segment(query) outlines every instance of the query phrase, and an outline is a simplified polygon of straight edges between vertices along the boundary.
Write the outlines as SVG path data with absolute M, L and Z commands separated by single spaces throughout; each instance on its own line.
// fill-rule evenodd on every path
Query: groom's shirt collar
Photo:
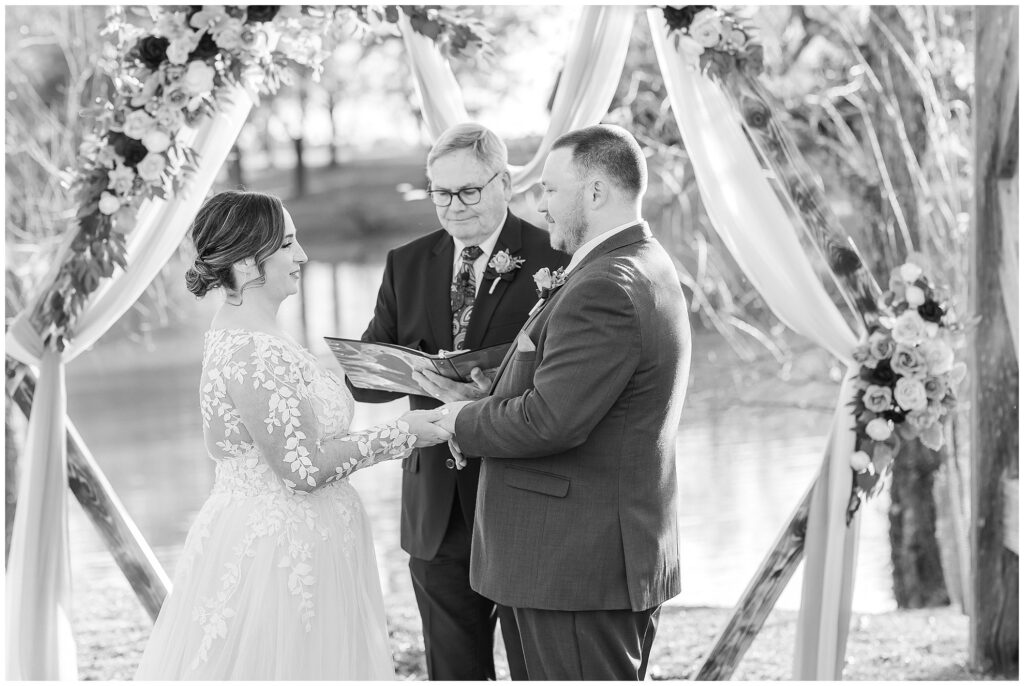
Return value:
M 565 273 L 569 273 L 582 262 L 584 258 L 600 244 L 615 235 L 642 222 L 642 218 L 638 218 L 608 230 L 591 239 L 585 243 L 573 254 L 570 262 L 566 268 Z

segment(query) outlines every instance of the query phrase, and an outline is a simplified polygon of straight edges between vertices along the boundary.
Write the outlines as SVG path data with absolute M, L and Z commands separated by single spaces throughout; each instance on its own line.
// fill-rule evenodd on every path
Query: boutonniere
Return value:
M 542 299 L 547 299 L 560 287 L 566 282 L 566 276 L 564 267 L 560 267 L 553 272 L 549 268 L 545 267 L 534 273 L 534 279 L 537 286 L 537 290 L 538 296 Z
M 488 293 L 492 295 L 500 279 L 508 281 L 513 279 L 516 271 L 526 262 L 525 258 L 513 257 L 507 249 L 499 251 L 493 255 L 488 263 L 484 273 L 485 279 L 489 278 L 493 280 Z

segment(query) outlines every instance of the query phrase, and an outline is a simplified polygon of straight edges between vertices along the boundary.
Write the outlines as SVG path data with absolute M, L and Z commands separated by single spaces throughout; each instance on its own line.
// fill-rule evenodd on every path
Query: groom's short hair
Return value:
M 428 153 L 426 166 L 428 171 L 435 160 L 446 154 L 468 148 L 485 167 L 496 172 L 506 169 L 508 162 L 508 154 L 506 145 L 497 135 L 485 127 L 474 122 L 467 122 L 452 126 L 441 134 Z
M 552 150 L 566 148 L 572 152 L 572 159 L 579 178 L 583 178 L 595 171 L 601 171 L 632 200 L 641 196 L 646 192 L 648 175 L 646 161 L 642 150 L 633 136 L 622 127 L 611 125 L 595 125 L 564 134 L 553 143 Z

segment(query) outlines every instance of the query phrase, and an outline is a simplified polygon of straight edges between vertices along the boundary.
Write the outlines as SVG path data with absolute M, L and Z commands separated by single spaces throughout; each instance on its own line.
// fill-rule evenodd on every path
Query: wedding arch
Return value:
M 272 95 L 294 67 L 320 70 L 323 38 L 342 27 L 364 32 L 380 25 L 397 26 L 404 42 L 430 136 L 468 117 L 448 60 L 486 47 L 486 31 L 474 20 L 446 8 L 417 6 L 243 7 L 205 6 L 201 8 L 153 7 L 151 25 L 140 29 L 121 15 L 112 16 L 112 31 L 119 53 L 115 95 L 97 114 L 95 132 L 86 139 L 76 180 L 77 224 L 31 302 L 13 322 L 6 337 L 8 355 L 38 370 L 7 577 L 7 677 L 14 679 L 74 679 L 75 651 L 70 625 L 67 513 L 68 437 L 78 436 L 66 415 L 65 365 L 95 342 L 132 305 L 177 248 L 259 95 Z M 749 279 L 784 324 L 829 351 L 846 366 L 819 475 L 755 577 L 697 678 L 727 678 L 803 556 L 806 565 L 794 663 L 794 679 L 840 679 L 850 612 L 860 499 L 878 488 L 899 437 L 941 441 L 938 415 L 929 424 L 891 431 L 907 407 L 865 408 L 865 364 L 890 361 L 864 345 L 869 333 L 900 339 L 899 321 L 918 315 L 908 296 L 883 293 L 842 231 L 788 136 L 775 118 L 760 81 L 762 50 L 749 26 L 736 16 L 709 6 L 653 8 L 586 6 L 571 37 L 548 128 L 531 161 L 511 171 L 517 192 L 533 187 L 551 143 L 566 131 L 600 122 L 612 100 L 637 14 L 644 11 L 678 126 L 712 224 Z M 812 238 L 858 322 L 855 332 L 827 294 L 799 243 L 801 232 Z M 917 288 L 929 303 L 935 298 L 925 275 L 908 263 L 904 277 L 906 289 Z M 141 552 L 166 592 L 167 580 L 143 542 Z M 891 428 L 886 436 L 865 427 L 874 419 Z M 943 349 L 943 375 L 962 376 L 947 360 Z M 941 314 L 929 324 L 946 328 Z

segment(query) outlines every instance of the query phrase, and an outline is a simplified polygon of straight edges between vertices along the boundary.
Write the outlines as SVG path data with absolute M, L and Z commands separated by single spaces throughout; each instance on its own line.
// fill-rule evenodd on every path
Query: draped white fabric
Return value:
M 663 15 L 660 9 L 649 9 L 648 18 L 658 58 L 672 107 L 711 222 L 743 270 L 779 319 L 796 332 L 820 344 L 850 367 L 857 339 L 819 282 L 799 243 L 797 232 L 767 179 L 743 131 L 740 116 L 716 83 L 700 74 L 697 54 L 672 47 Z M 845 515 L 853 479 L 848 460 L 854 448 L 854 419 L 847 403 L 853 398 L 849 375 L 841 388 L 821 473 L 813 492 L 806 537 L 803 596 L 798 624 L 794 679 L 806 680 L 841 679 L 852 592 L 852 572 L 855 561 L 857 526 L 845 526 Z
M 550 124 L 533 158 L 523 166 L 510 166 L 514 192 L 526 191 L 539 180 L 544 160 L 556 138 L 569 131 L 599 123 L 608 110 L 621 75 L 635 18 L 635 6 L 591 6 L 583 7 L 574 33 L 569 43 L 566 60 L 553 103 Z M 429 133 L 434 140 L 448 127 L 469 120 L 458 85 L 446 60 L 431 40 L 411 30 L 409 22 L 403 12 L 400 24 Z
M 8 568 L 6 631 L 7 679 L 75 680 L 77 675 L 75 646 L 69 623 L 70 583 L 67 519 L 66 407 L 65 364 L 94 343 L 134 303 L 170 257 L 174 254 L 236 139 L 253 105 L 250 95 L 238 87 L 221 113 L 203 122 L 197 130 L 182 133 L 194 137 L 191 143 L 201 161 L 185 192 L 168 199 L 147 202 L 139 213 L 137 225 L 128 242 L 128 269 L 109 279 L 90 299 L 76 323 L 71 339 L 62 354 L 46 349 L 24 311 L 11 326 L 6 337 L 6 353 L 40 370 L 30 419 Z M 43 292 L 49 282 L 40 285 Z

